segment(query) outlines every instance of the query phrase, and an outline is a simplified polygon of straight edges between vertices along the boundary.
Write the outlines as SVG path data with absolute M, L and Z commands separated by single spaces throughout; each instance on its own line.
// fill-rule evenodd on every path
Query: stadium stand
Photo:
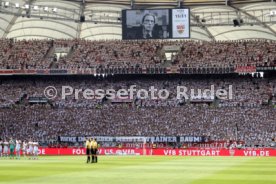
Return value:
M 202 135 L 207 136 L 216 141 L 223 140 L 243 140 L 248 145 L 268 146 L 275 135 L 275 110 L 271 105 L 272 96 L 275 96 L 276 87 L 276 83 L 275 79 L 268 79 L 243 77 L 220 79 L 132 79 L 129 80 L 123 79 L 114 80 L 112 76 L 110 79 L 70 79 L 50 80 L 46 81 L 37 79 L 31 80 L 9 80 L 1 82 L 1 97 L 2 105 L 1 112 L 3 131 L 1 136 L 8 137 L 16 133 L 23 139 L 31 135 L 36 139 L 43 141 L 56 141 L 58 135 L 73 135 L 78 136 L 83 135 L 87 136 L 91 134 L 92 128 L 95 135 L 142 136 L 167 135 Z M 167 89 L 170 93 L 170 97 L 166 100 L 138 99 L 136 98 L 129 102 L 113 103 L 112 100 L 85 100 L 83 97 L 76 100 L 73 94 L 62 100 L 60 96 L 56 99 L 44 104 L 31 104 L 30 99 L 34 97 L 43 97 L 43 90 L 48 86 L 54 86 L 58 89 L 58 93 L 61 94 L 62 85 L 66 85 L 71 86 L 75 89 L 128 89 L 131 84 L 137 85 L 137 89 L 148 89 L 151 85 L 158 89 Z M 175 87 L 179 85 L 186 86 L 190 89 L 210 89 L 210 84 L 215 84 L 215 89 L 227 88 L 229 84 L 233 86 L 233 99 L 225 100 L 213 99 L 212 103 L 193 103 L 192 99 L 187 99 L 182 102 L 176 98 L 176 91 Z M 238 126 L 238 137 L 236 137 L 236 126 Z M 4 92 L 11 89 L 8 94 Z
M 95 68 L 99 66 L 108 67 L 155 66 L 161 66 L 167 60 L 163 50 L 163 46 L 178 46 L 182 49 L 176 54 L 171 62 L 172 66 L 177 65 L 177 66 L 202 68 L 207 67 L 226 67 L 249 66 L 276 66 L 276 42 L 272 41 L 254 41 L 210 42 L 182 41 L 162 41 L 98 41 L 74 40 L 59 40 L 55 41 L 31 40 L 15 41 L 6 39 L 1 41 L 2 55 L 0 61 L 2 69 L 49 69 L 53 68 L 62 69 L 78 69 Z M 57 57 L 54 57 L 54 52 L 49 56 L 49 51 L 55 48 L 62 48 L 61 45 L 65 48 L 70 48 L 71 53 L 57 61 Z M 31 50 L 27 49 L 32 46 Z
M 276 83 L 274 70 L 276 70 L 276 1 L 246 1 L 240 0 L 226 1 L 222 0 L 212 1 L 195 0 L 179 1 L 135 0 L 135 6 L 128 0 L 114 1 L 106 1 L 111 4 L 108 8 L 104 2 L 98 0 L 74 1 L 53 1 L 51 8 L 48 1 L 18 1 L 19 7 L 12 0 L 0 1 L 0 125 L 0 138 L 6 139 L 15 135 L 19 139 L 33 139 L 45 143 L 56 143 L 59 136 L 90 136 L 93 128 L 93 135 L 110 136 L 205 136 L 214 141 L 244 141 L 248 147 L 268 147 L 276 135 Z M 190 7 L 191 35 L 190 40 L 122 40 L 122 9 L 145 8 L 173 8 Z M 75 99 L 74 95 L 61 99 L 61 90 L 64 85 L 77 89 L 128 89 L 132 84 L 141 89 L 147 89 L 151 86 L 170 91 L 170 97 L 165 100 L 142 99 L 138 98 L 123 100 L 96 99 L 88 100 L 82 97 Z M 186 86 L 189 93 L 193 89 L 209 89 L 212 84 L 215 89 L 226 89 L 232 85 L 233 99 L 218 99 L 213 96 L 182 99 L 176 99 L 176 89 L 177 85 Z M 54 86 L 58 92 L 57 98 L 48 100 L 45 96 L 44 90 L 49 86 Z M 260 77 L 259 72 L 267 71 L 273 74 L 266 78 Z M 83 74 L 91 76 L 78 78 L 70 75 Z M 161 76 L 158 74 L 179 74 L 174 77 Z M 132 74 L 154 74 L 150 77 L 141 75 L 133 77 Z M 1 75 L 21 75 L 17 77 L 5 77 Z M 52 77 L 39 77 L 34 75 L 48 75 Z M 247 75 L 237 77 L 237 73 Z M 30 7 L 26 8 L 27 3 L 31 3 Z M 27 74 L 33 76 L 24 78 Z M 253 78 L 256 74 L 260 78 Z M 173 53 L 167 51 L 172 49 Z M 66 75 L 61 77 L 55 75 Z

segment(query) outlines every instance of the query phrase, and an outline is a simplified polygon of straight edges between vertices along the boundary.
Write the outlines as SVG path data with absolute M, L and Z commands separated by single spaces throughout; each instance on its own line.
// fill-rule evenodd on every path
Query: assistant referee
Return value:
M 91 163 L 97 163 L 98 159 L 97 158 L 98 144 L 96 139 L 93 139 L 91 143 L 92 148 L 91 151 L 92 149 L 91 153 L 92 155 L 92 159 Z
M 88 137 L 85 144 L 87 159 L 87 163 L 91 162 L 90 161 L 91 147 L 92 143 L 91 145 L 91 138 L 89 139 Z

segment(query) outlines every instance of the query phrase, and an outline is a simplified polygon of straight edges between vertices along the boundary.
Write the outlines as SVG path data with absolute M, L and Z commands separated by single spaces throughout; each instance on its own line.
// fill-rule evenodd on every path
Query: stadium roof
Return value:
M 62 38 L 67 39 L 80 38 L 96 40 L 101 39 L 121 39 L 121 10 L 135 8 L 166 8 L 189 7 L 191 11 L 191 39 L 208 41 L 215 40 L 257 39 L 267 39 L 276 40 L 276 2 L 270 0 L 266 1 L 242 0 L 233 0 L 228 2 L 224 0 L 181 0 L 183 1 L 172 0 L 86 0 L 84 4 L 82 0 L 48 0 L 31 0 L 27 1 L 19 0 L 0 0 L 0 37 L 23 39 L 32 39 L 36 38 L 41 39 L 45 38 L 54 39 Z M 80 23 L 80 16 L 85 15 L 85 23 Z M 233 20 L 238 20 L 239 26 L 233 26 Z

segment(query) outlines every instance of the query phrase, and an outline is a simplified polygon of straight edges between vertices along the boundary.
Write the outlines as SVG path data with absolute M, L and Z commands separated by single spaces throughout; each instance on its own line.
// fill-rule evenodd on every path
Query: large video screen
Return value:
M 153 9 L 149 10 L 122 10 L 122 38 L 125 39 L 173 39 L 190 38 L 190 18 L 189 9 Z

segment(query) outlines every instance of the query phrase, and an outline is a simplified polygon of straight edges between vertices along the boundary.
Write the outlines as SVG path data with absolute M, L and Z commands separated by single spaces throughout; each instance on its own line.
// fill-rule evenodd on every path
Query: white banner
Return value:
M 203 136 L 154 136 L 150 137 L 136 136 L 118 136 L 114 137 L 108 136 L 87 136 L 89 137 L 96 138 L 98 142 L 122 142 L 127 143 L 136 142 L 134 143 L 141 142 L 145 142 L 143 141 L 150 142 L 158 143 L 163 142 L 185 142 L 198 143 L 202 143 L 206 142 L 207 139 Z M 86 137 L 84 136 L 58 136 L 58 141 L 63 142 L 82 142 L 86 141 Z

